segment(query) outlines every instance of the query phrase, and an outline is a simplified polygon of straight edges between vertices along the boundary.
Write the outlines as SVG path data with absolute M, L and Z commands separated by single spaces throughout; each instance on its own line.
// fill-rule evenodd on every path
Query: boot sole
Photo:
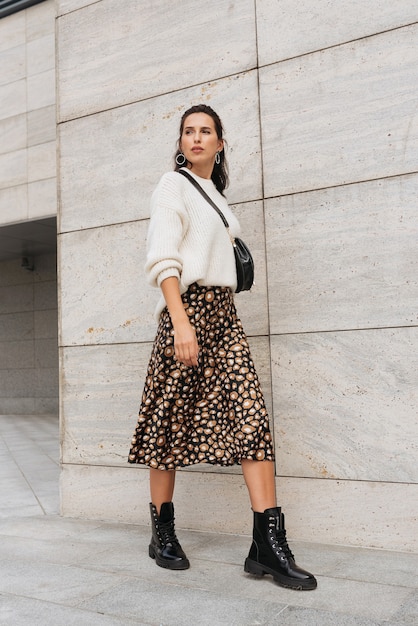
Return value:
M 247 558 L 244 567 L 245 572 L 246 572 L 260 578 L 266 574 L 271 575 L 276 582 L 281 586 L 285 588 L 297 590 L 312 590 L 317 587 L 317 583 L 316 579 L 301 580 L 289 578 L 290 577 L 283 576 L 274 570 L 266 566 L 264 566 L 256 562 L 251 559 Z
M 177 570 L 184 570 L 190 568 L 190 564 L 188 560 L 174 561 L 168 561 L 160 558 L 155 552 L 154 548 L 149 544 L 149 554 L 150 558 L 154 559 L 157 565 L 161 567 L 166 569 Z

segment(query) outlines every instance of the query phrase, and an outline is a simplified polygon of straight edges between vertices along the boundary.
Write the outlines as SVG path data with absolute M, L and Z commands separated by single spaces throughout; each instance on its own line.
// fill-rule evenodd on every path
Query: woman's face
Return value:
M 218 138 L 214 122 L 211 116 L 205 113 L 200 112 L 191 114 L 185 119 L 182 135 L 180 141 L 180 148 L 188 161 L 196 168 L 209 167 L 213 168 L 216 152 L 222 150 L 223 146 L 223 140 Z

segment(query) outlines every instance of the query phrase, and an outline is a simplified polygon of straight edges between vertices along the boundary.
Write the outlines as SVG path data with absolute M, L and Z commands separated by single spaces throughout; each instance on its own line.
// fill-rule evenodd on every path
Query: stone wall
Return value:
M 4 18 L 0 22 L 0 225 L 38 219 L 56 215 L 56 130 L 55 107 L 55 1 L 48 0 L 37 5 Z
M 112 0 L 58 0 L 58 110 L 60 157 L 60 213 L 59 256 L 61 311 L 60 329 L 62 429 L 62 508 L 63 514 L 147 523 L 148 473 L 144 468 L 127 466 L 126 459 L 155 328 L 153 314 L 157 293 L 145 284 L 143 270 L 150 195 L 161 174 L 171 167 L 180 114 L 192 104 L 207 102 L 221 114 L 227 133 L 231 181 L 228 198 L 241 221 L 244 237 L 253 249 L 257 267 L 255 289 L 236 298 L 269 404 L 277 454 L 277 490 L 293 537 L 304 540 L 412 550 L 418 545 L 414 525 L 417 497 L 417 272 L 418 268 L 416 202 L 418 188 L 417 65 L 418 10 L 412 2 L 305 0 L 297 4 L 290 0 L 197 1 L 144 3 Z M 178 474 L 176 509 L 179 526 L 228 532 L 249 533 L 251 521 L 248 497 L 238 468 L 226 469 L 198 466 Z
M 51 245 L 51 254 L 38 254 L 35 260 L 35 270 L 31 272 L 21 268 L 22 254 L 18 251 L 31 247 L 31 224 L 19 233 L 26 233 L 20 242 L 6 240 L 11 230 L 1 229 L 5 225 L 26 223 L 55 216 L 57 211 L 56 168 L 55 61 L 55 1 L 48 0 L 30 8 L 0 19 L 0 311 L 0 414 L 58 413 L 57 301 L 56 256 Z M 39 239 L 39 231 L 33 239 Z
M 0 262 L 0 414 L 58 414 L 57 305 L 56 254 L 36 256 L 36 263 L 34 271 L 28 271 L 21 267 L 21 258 Z

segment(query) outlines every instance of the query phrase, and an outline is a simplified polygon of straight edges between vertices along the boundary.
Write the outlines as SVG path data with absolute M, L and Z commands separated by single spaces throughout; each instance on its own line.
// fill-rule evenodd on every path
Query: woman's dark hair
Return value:
M 183 133 L 184 125 L 186 118 L 190 115 L 196 113 L 204 113 L 208 115 L 213 119 L 218 139 L 223 139 L 223 128 L 222 123 L 218 115 L 210 106 L 204 104 L 200 104 L 190 107 L 181 117 L 178 145 L 180 145 L 181 138 Z M 217 189 L 222 195 L 229 182 L 228 173 L 228 168 L 225 155 L 225 148 L 219 153 L 220 159 L 220 164 L 215 163 L 212 173 L 211 178 Z M 182 167 L 187 166 L 187 161 L 181 166 L 176 163 L 175 159 L 181 152 L 179 146 L 174 156 L 174 168 L 176 172 Z

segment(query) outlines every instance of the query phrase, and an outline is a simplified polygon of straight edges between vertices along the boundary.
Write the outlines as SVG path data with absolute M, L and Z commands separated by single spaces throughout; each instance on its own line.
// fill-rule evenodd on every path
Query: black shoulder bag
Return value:
M 229 224 L 222 212 L 198 183 L 193 176 L 184 170 L 177 171 L 187 178 L 201 194 L 210 205 L 215 209 L 222 220 L 229 234 L 233 247 L 235 258 L 237 277 L 237 285 L 236 292 L 245 291 L 251 289 L 254 281 L 254 262 L 250 251 L 244 242 L 238 237 L 233 238 L 229 231 Z

